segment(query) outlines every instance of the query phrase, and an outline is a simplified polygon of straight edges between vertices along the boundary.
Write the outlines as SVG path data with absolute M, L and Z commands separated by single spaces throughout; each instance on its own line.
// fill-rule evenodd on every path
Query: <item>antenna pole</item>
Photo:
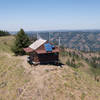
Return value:
M 61 44 L 61 39 L 60 35 L 61 31 L 59 34 L 59 48 Z
M 59 48 L 61 43 L 61 38 L 59 36 Z
M 37 33 L 37 40 L 38 38 L 38 31 Z
M 49 43 L 50 41 L 50 31 L 49 33 Z

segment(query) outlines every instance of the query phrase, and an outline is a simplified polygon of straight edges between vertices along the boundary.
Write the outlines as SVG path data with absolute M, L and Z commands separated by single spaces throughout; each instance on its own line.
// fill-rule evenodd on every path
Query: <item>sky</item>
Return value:
M 89 29 L 100 29 L 100 0 L 0 0 L 0 30 L 16 31 L 22 28 L 27 31 L 46 30 L 58 30 L 62 29 L 66 30 Z

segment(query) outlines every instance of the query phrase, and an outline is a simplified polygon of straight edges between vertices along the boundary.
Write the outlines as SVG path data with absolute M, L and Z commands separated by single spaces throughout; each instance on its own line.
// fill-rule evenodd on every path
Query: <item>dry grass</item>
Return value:
M 19 93 L 18 94 L 19 90 L 23 87 L 23 85 L 27 84 L 27 83 L 29 79 L 28 75 L 25 72 L 25 70 L 23 66 L 22 65 L 22 59 L 20 59 L 17 57 L 13 56 L 13 53 L 11 51 L 11 46 L 13 42 L 14 38 L 13 36 L 9 36 L 5 37 L 0 37 L 0 100 L 15 100 L 17 97 Z
M 12 43 L 13 36 L 10 40 L 10 37 L 2 37 L 0 39 L 2 46 L 0 44 L 1 48 L 3 46 L 4 49 L 0 48 L 0 100 L 100 100 L 100 82 L 96 82 L 91 75 L 87 73 L 86 69 L 82 71 L 83 70 L 79 68 L 77 69 L 69 67 L 66 65 L 61 68 L 56 66 L 50 65 L 40 65 L 31 67 L 26 61 L 26 56 L 20 56 L 16 57 L 12 55 L 14 54 L 10 51 L 10 46 Z M 7 46 L 5 44 L 4 42 L 2 43 L 1 42 L 6 40 L 7 40 L 9 45 Z M 6 46 L 8 49 L 9 50 L 6 50 Z
M 100 82 L 96 82 L 90 75 L 84 72 L 83 72 L 79 69 L 73 69 L 67 66 L 62 67 L 64 68 L 55 67 L 57 66 L 45 65 L 46 66 L 40 65 L 42 66 L 37 66 L 34 70 L 34 66 L 32 69 L 31 67 L 31 73 L 30 73 L 32 77 L 31 78 L 30 85 L 27 86 L 26 89 L 23 94 L 20 98 L 20 100 L 99 100 L 100 98 Z
M 2 97 L 2 100 L 15 100 L 17 96 L 18 92 L 17 90 L 20 88 L 22 88 L 23 85 L 27 84 L 28 80 L 29 80 L 28 76 L 29 75 L 25 73 L 25 70 L 23 66 L 22 65 L 22 60 L 20 59 L 18 59 L 12 56 L 10 57 L 7 55 L 0 54 L 0 100 Z
M 11 53 L 11 47 L 12 45 L 14 40 L 14 36 L 7 36 L 3 37 L 0 37 L 0 50 L 1 54 L 3 52 Z

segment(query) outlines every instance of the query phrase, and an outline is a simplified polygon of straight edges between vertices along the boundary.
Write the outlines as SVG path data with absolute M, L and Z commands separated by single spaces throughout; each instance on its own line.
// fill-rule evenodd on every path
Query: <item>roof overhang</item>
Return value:
M 28 47 L 23 49 L 25 50 L 24 51 L 27 53 L 33 52 L 34 50 L 32 48 Z

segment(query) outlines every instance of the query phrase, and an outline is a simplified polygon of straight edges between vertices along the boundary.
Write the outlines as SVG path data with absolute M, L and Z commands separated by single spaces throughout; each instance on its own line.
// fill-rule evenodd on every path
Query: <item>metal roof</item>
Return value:
M 39 39 L 37 40 L 32 44 L 28 47 L 32 48 L 34 50 L 35 50 L 45 43 L 47 40 Z

